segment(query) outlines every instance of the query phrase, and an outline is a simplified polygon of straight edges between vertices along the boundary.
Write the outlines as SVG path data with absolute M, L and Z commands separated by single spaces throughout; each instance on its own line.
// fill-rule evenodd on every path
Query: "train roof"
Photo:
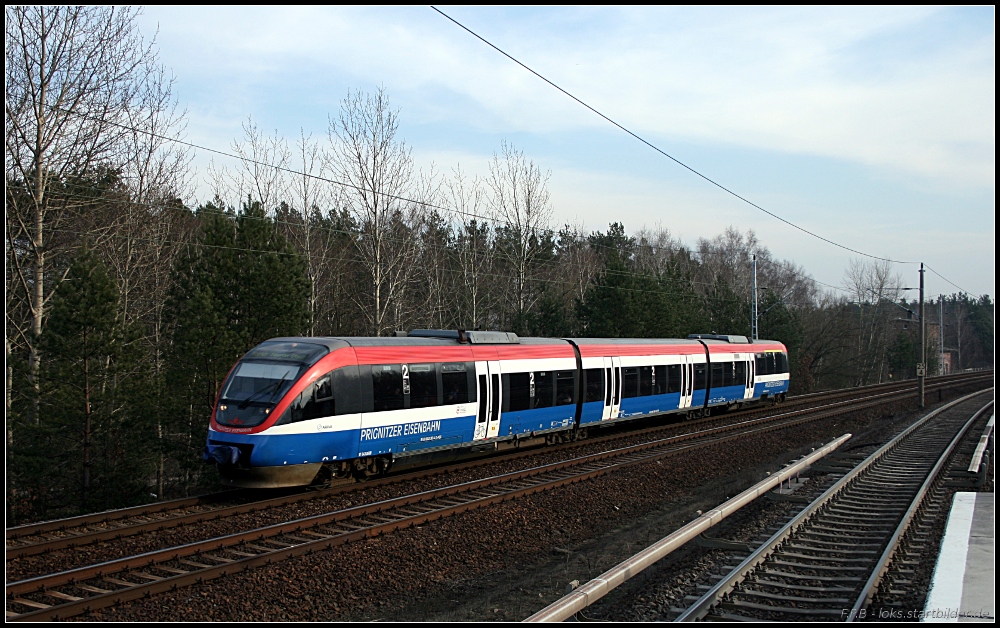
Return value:
M 333 350 L 350 346 L 357 347 L 398 346 L 453 346 L 463 344 L 455 333 L 454 337 L 428 336 L 358 337 L 286 337 L 272 338 L 267 342 L 300 342 L 321 345 Z M 503 332 L 487 332 L 512 337 L 500 342 L 490 342 L 488 337 L 472 344 L 560 345 L 568 340 L 579 345 L 698 345 L 699 339 L 653 338 L 559 338 L 521 337 Z M 700 340 L 708 345 L 737 347 L 744 344 L 743 342 L 704 337 Z M 777 341 L 762 339 L 754 341 L 746 340 L 747 350 L 753 350 L 754 345 L 781 344 Z
M 403 346 L 456 346 L 469 344 L 459 342 L 458 338 L 446 338 L 422 336 L 397 336 L 395 337 L 284 337 L 268 339 L 268 342 L 294 342 L 311 343 L 325 346 L 331 350 L 350 346 L 354 347 Z M 515 337 L 516 341 L 499 343 L 481 342 L 472 344 L 503 344 L 540 345 L 564 345 L 566 340 L 555 338 Z

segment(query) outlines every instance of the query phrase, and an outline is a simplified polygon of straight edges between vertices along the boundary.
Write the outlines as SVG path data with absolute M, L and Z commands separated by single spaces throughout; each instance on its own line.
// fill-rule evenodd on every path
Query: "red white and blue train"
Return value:
M 262 343 L 247 353 L 233 368 L 222 386 L 211 420 L 204 458 L 216 462 L 225 484 L 257 489 L 324 483 L 335 477 L 369 477 L 400 467 L 459 455 L 583 437 L 588 429 L 652 415 L 705 415 L 718 408 L 734 408 L 751 401 L 784 399 L 789 385 L 787 350 L 779 341 L 749 340 L 745 336 L 693 335 L 686 339 L 519 338 L 513 333 L 481 331 L 414 330 L 404 336 L 380 338 L 276 338 Z

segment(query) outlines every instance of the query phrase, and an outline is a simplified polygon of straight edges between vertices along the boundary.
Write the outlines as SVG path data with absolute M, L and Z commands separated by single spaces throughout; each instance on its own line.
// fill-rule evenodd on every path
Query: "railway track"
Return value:
M 993 407 L 992 399 L 983 405 L 983 393 L 973 393 L 948 404 L 919 421 L 857 465 L 764 543 L 676 619 L 680 621 L 707 620 L 737 621 L 746 620 L 793 621 L 816 620 L 855 620 L 863 617 L 924 498 L 972 424 Z M 890 588 L 908 585 L 906 575 L 914 571 L 898 564 Z
M 394 475 L 360 484 L 349 482 L 318 490 L 301 491 L 261 500 L 253 499 L 254 493 L 250 491 L 228 491 L 197 497 L 166 501 L 154 504 L 11 528 L 6 529 L 6 557 L 8 561 L 24 556 L 29 556 L 188 525 L 192 525 L 328 497 L 366 487 L 417 479 L 539 454 L 539 450 L 527 450 L 453 465 Z M 714 423 L 735 421 L 774 412 L 772 406 L 755 406 L 742 411 L 726 414 L 725 418 L 707 417 L 691 421 L 629 430 L 547 448 L 544 453 L 551 453 L 587 446 L 617 447 L 622 440 L 679 430 L 690 430 Z M 808 394 L 791 398 L 782 409 L 804 405 L 809 406 L 844 398 L 855 398 L 860 393 L 869 396 L 879 393 L 887 394 L 915 389 L 914 382 L 901 382 L 860 388 Z M 984 377 L 961 374 L 930 379 L 928 393 Z
M 7 616 L 9 620 L 58 619 L 270 563 L 420 524 L 499 502 L 589 479 L 628 465 L 641 463 L 765 431 L 771 431 L 881 405 L 910 394 L 909 390 L 872 394 L 862 400 L 829 404 L 823 407 L 782 413 L 776 416 L 745 421 L 545 465 L 529 469 L 437 489 L 198 542 L 7 584 Z

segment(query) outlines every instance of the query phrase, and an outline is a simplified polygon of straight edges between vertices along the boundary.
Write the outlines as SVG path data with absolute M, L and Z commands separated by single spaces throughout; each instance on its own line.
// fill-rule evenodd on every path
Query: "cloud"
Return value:
M 956 185 L 994 185 L 994 37 L 991 29 L 972 32 L 932 26 L 949 15 L 946 9 L 916 8 L 632 9 L 453 9 L 456 18 L 616 120 L 666 148 L 677 139 L 836 158 Z M 157 10 L 162 38 L 190 54 L 185 70 L 225 84 L 228 103 L 245 108 L 277 79 L 281 90 L 295 90 L 301 100 L 322 102 L 330 111 L 349 88 L 384 83 L 411 123 L 450 122 L 487 132 L 547 134 L 606 128 L 608 124 L 430 10 L 416 8 L 279 8 Z
M 935 237 L 912 233 L 909 223 L 936 224 L 943 206 L 962 224 L 991 224 L 995 178 L 995 51 L 992 8 L 555 8 L 455 8 L 446 11 L 571 92 L 662 147 L 785 218 L 858 249 L 897 256 L 918 249 L 963 257 L 975 284 L 993 286 L 993 263 L 972 261 L 973 248 L 995 246 L 940 223 Z M 591 229 L 606 229 L 610 211 L 632 231 L 660 220 L 688 242 L 713 235 L 729 224 L 758 229 L 774 252 L 823 271 L 843 266 L 846 253 L 818 250 L 816 241 L 779 224 L 670 164 L 429 9 L 418 7 L 384 8 L 146 8 L 147 33 L 159 23 L 161 59 L 175 74 L 181 103 L 189 109 L 189 139 L 224 150 L 241 133 L 240 124 L 250 114 L 267 133 L 276 128 L 291 142 L 302 128 L 321 137 L 347 91 L 384 86 L 401 114 L 401 133 L 422 165 L 433 161 L 444 174 L 459 160 L 468 173 L 484 171 L 491 153 L 507 138 L 554 174 L 551 188 L 559 222 L 581 220 Z

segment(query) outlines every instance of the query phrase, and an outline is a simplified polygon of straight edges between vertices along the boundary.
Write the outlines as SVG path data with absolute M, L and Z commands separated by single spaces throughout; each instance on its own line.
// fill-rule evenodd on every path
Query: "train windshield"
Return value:
M 264 422 L 272 409 L 304 371 L 329 351 L 326 347 L 305 343 L 271 342 L 260 345 L 249 352 L 233 371 L 223 387 L 215 419 L 222 425 L 252 427 Z
M 268 403 L 281 396 L 305 367 L 287 363 L 272 363 L 243 361 L 236 369 L 227 383 L 220 401 L 249 403 L 254 401 Z

